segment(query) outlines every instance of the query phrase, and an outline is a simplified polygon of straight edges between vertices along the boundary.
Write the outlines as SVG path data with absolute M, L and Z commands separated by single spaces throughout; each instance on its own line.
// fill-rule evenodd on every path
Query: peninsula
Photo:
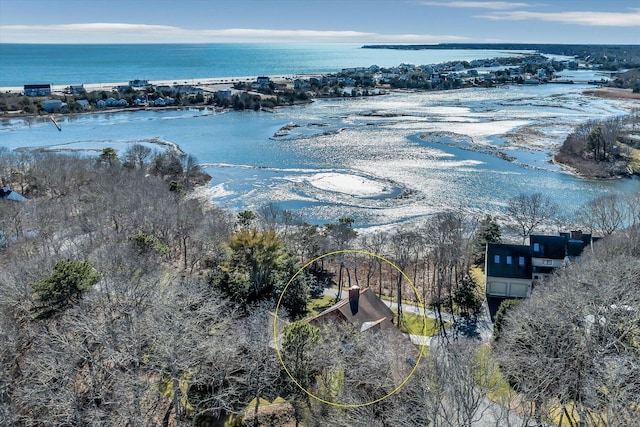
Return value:
M 587 81 L 598 86 L 610 85 L 627 90 L 604 94 L 608 96 L 640 98 L 640 86 L 638 78 L 638 68 L 629 70 L 612 70 L 608 61 L 617 56 L 607 56 L 596 62 L 597 55 L 586 55 L 577 47 L 567 51 L 562 45 L 551 47 L 545 45 L 544 50 L 564 54 L 582 52 L 573 59 L 554 59 L 535 52 L 536 45 L 471 45 L 479 49 L 494 48 L 519 50 L 528 47 L 528 51 L 515 53 L 513 57 L 466 61 L 455 61 L 425 65 L 403 64 L 393 67 L 381 67 L 373 65 L 367 67 L 345 68 L 339 72 L 322 75 L 300 75 L 254 76 L 175 81 L 152 81 L 135 79 L 128 82 L 93 84 L 26 84 L 22 87 L 0 88 L 0 117 L 8 117 L 89 112 L 110 109 L 128 109 L 206 107 L 240 110 L 268 110 L 276 107 L 306 103 L 315 98 L 368 96 L 384 94 L 392 90 L 446 90 L 473 87 L 491 87 L 504 84 L 533 85 L 552 83 L 572 84 L 577 81 L 558 78 L 558 73 L 566 69 L 589 69 L 601 72 L 600 79 Z M 468 45 L 394 45 L 390 46 L 363 46 L 366 48 L 420 49 L 435 48 L 468 48 Z M 631 51 L 634 59 L 636 50 L 640 59 L 640 49 L 636 45 L 623 52 Z M 611 53 L 598 46 L 595 51 Z M 611 47 L 616 53 L 621 47 Z

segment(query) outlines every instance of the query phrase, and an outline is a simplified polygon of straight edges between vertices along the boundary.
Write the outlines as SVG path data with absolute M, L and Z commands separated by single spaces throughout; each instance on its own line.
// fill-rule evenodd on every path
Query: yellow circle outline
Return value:
M 345 249 L 326 253 L 313 259 L 302 266 L 291 278 L 283 290 L 278 300 L 275 311 L 273 332 L 275 349 L 281 364 L 288 375 L 295 384 L 310 397 L 323 403 L 342 408 L 356 408 L 371 405 L 379 402 L 389 397 L 394 394 L 402 388 L 415 372 L 423 355 L 427 339 L 426 331 L 427 325 L 425 309 L 418 292 L 414 284 L 404 271 L 397 266 L 392 262 L 381 256 L 374 253 L 356 249 Z M 293 376 L 288 369 L 285 364 L 278 345 L 278 335 L 277 330 L 278 312 L 283 297 L 289 286 L 298 275 L 306 268 L 315 262 L 323 258 L 342 253 L 358 253 L 374 257 L 389 264 L 399 272 L 411 286 L 417 298 L 422 313 L 423 321 L 423 326 L 422 335 L 423 339 L 418 358 L 412 369 L 405 379 L 394 389 L 389 393 L 377 399 L 368 402 L 352 404 L 341 403 L 328 401 L 315 395 L 302 386 Z

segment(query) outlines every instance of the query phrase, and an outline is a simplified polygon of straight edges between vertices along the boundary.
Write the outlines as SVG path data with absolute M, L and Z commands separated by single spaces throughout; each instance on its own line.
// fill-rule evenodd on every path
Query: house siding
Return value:
M 488 276 L 486 284 L 486 292 L 488 296 L 510 298 L 525 298 L 531 293 L 532 285 L 532 281 L 529 279 L 519 279 L 499 277 L 494 277 Z
M 556 236 L 536 235 L 531 235 L 529 245 L 502 244 L 488 243 L 486 248 L 485 261 L 485 272 L 486 294 L 487 298 L 500 300 L 511 298 L 523 298 L 528 297 L 536 286 L 549 282 L 558 268 L 563 267 L 566 263 L 579 258 L 584 248 L 590 246 L 594 240 L 590 234 L 583 233 L 579 230 L 560 234 Z

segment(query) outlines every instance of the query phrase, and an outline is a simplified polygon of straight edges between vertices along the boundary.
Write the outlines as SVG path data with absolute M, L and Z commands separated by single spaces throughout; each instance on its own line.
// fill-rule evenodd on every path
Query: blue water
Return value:
M 503 217 L 505 202 L 519 193 L 544 192 L 562 207 L 563 214 L 571 217 L 581 205 L 601 194 L 640 192 L 640 179 L 595 181 L 578 178 L 549 163 L 551 150 L 577 124 L 587 120 L 617 116 L 624 113 L 624 103 L 582 96 L 583 85 L 548 85 L 541 87 L 507 87 L 424 93 L 398 93 L 370 98 L 318 100 L 307 106 L 279 108 L 272 113 L 202 110 L 152 111 L 89 114 L 59 119 L 61 133 L 46 119 L 5 121 L 0 128 L 0 145 L 13 149 L 43 147 L 77 151 L 94 157 L 104 147 L 112 147 L 121 153 L 134 143 L 141 143 L 160 150 L 159 141 L 172 143 L 196 157 L 214 178 L 209 186 L 211 200 L 235 210 L 256 209 L 271 201 L 300 214 L 306 221 L 321 224 L 347 215 L 355 218 L 357 227 L 384 226 L 421 220 L 436 212 L 453 208 L 480 216 L 489 213 Z M 498 149 L 518 158 L 518 165 L 492 155 Z M 298 125 L 286 136 L 274 138 L 274 134 L 284 126 L 292 123 Z M 360 179 L 373 191 L 361 193 L 353 179 Z M 525 141 L 525 146 L 514 145 L 510 141 L 515 134 Z M 526 128 L 531 127 L 538 133 L 528 134 Z M 409 195 L 397 197 L 407 190 Z
M 56 85 L 130 81 L 134 79 L 161 80 L 194 80 L 206 78 L 265 75 L 284 75 L 337 72 L 343 68 L 376 65 L 388 67 L 410 62 L 417 65 L 440 63 L 453 60 L 466 60 L 513 56 L 512 52 L 492 50 L 429 50 L 413 51 L 370 49 L 362 49 L 360 44 L 174 44 L 96 45 L 0 44 L 0 87 L 10 87 L 36 83 L 48 83 Z
M 168 142 L 195 156 L 213 178 L 208 188 L 211 200 L 232 209 L 257 209 L 271 201 L 300 214 L 306 221 L 321 224 L 347 215 L 356 219 L 356 227 L 386 226 L 411 221 L 418 222 L 436 212 L 454 208 L 480 216 L 489 213 L 504 217 L 505 201 L 520 193 L 542 192 L 549 195 L 569 218 L 585 203 L 600 194 L 640 192 L 640 179 L 593 181 L 578 178 L 549 163 L 552 153 L 578 123 L 628 114 L 629 103 L 583 96 L 586 85 L 569 85 L 517 86 L 432 92 L 399 92 L 377 97 L 318 100 L 307 106 L 279 108 L 272 112 L 242 112 L 190 109 L 171 111 L 104 112 L 59 118 L 61 133 L 45 118 L 3 120 L 0 124 L 0 145 L 12 149 L 47 147 L 52 150 L 74 150 L 93 157 L 105 147 L 113 147 L 120 153 L 137 142 L 161 151 Z M 0 86 L 19 86 L 26 83 L 47 82 L 58 84 L 115 82 L 136 79 L 161 80 L 332 72 L 342 68 L 373 65 L 394 66 L 403 63 L 426 64 L 512 55 L 504 51 L 410 51 L 361 49 L 359 45 L 336 44 L 300 45 L 225 44 L 187 45 L 0 45 Z M 513 164 L 494 156 L 498 150 L 518 159 Z M 288 135 L 274 138 L 276 131 L 295 123 Z

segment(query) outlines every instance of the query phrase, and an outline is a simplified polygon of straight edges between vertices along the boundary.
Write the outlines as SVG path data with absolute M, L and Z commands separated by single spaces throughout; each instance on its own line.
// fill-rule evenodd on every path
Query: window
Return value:
M 506 263 L 510 265 L 511 263 L 512 265 L 512 256 L 506 256 Z
M 500 262 L 500 255 L 494 255 L 494 262 L 495 264 L 499 264 Z
M 543 261 L 543 265 L 552 265 L 552 262 L 554 262 L 550 259 L 544 259 Z
M 539 243 L 535 242 L 537 243 L 534 243 L 533 248 L 535 252 L 539 252 L 540 251 L 540 247 Z
M 524 266 L 525 264 L 525 258 L 524 256 L 520 256 L 519 259 L 519 266 Z

